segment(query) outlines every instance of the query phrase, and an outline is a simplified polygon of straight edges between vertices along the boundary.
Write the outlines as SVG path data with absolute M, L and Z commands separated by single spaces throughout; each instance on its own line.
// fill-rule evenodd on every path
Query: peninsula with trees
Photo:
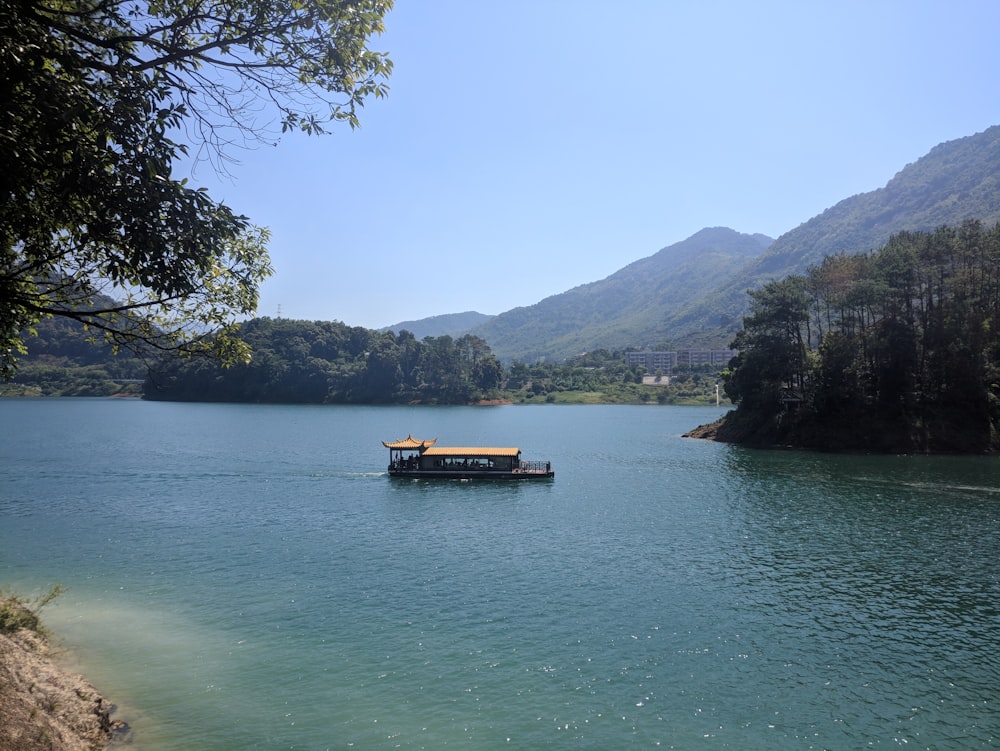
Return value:
M 713 428 L 698 433 L 749 445 L 787 445 L 817 449 L 885 452 L 985 453 L 1000 450 L 1000 223 L 989 227 L 969 219 L 956 227 L 941 227 L 932 232 L 900 232 L 871 255 L 829 255 L 802 275 L 792 275 L 750 292 L 751 308 L 732 344 L 740 351 L 723 376 L 725 391 L 738 407 Z

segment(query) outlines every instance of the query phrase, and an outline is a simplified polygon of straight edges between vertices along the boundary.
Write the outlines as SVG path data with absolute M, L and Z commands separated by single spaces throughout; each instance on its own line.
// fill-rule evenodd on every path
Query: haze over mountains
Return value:
M 974 218 L 990 225 L 1000 221 L 1000 125 L 977 134 L 941 144 L 916 161 L 904 167 L 881 189 L 849 197 L 773 241 L 765 236 L 743 234 L 727 228 L 704 229 L 689 238 L 631 264 L 604 279 L 492 317 L 471 313 L 440 316 L 387 327 L 398 332 L 403 327 L 420 337 L 471 333 L 484 338 L 496 355 L 505 360 L 561 359 L 596 348 L 621 349 L 628 347 L 726 347 L 740 327 L 749 302 L 746 290 L 806 269 L 831 253 L 866 253 L 883 245 L 894 232 L 928 230 Z
M 386 331 L 391 330 L 398 332 L 404 329 L 411 332 L 417 339 L 421 340 L 428 336 L 436 337 L 444 335 L 460 335 L 471 330 L 493 318 L 494 316 L 471 311 L 460 313 L 444 314 L 417 320 L 404 321 L 389 327 L 384 327 L 380 330 Z

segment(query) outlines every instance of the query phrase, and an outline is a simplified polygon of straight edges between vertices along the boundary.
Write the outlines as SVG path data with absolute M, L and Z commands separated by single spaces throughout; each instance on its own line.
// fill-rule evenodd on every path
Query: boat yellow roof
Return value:
M 437 438 L 426 440 L 415 439 L 410 433 L 407 438 L 391 442 L 381 441 L 386 448 L 392 449 L 407 450 L 416 450 L 429 448 L 436 443 Z
M 423 456 L 439 456 L 486 457 L 509 456 L 516 456 L 520 453 L 520 449 L 515 447 L 440 447 L 436 446 L 423 451 Z

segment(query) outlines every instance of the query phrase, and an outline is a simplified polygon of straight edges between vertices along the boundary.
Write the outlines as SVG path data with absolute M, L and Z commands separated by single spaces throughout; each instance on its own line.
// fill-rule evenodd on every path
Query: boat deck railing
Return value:
M 392 460 L 387 468 L 391 471 L 408 470 L 414 470 L 418 468 L 418 462 L 414 459 L 407 458 L 402 460 Z
M 520 461 L 514 468 L 493 467 L 479 464 L 471 465 L 447 464 L 428 470 L 423 470 L 417 461 L 405 459 L 391 461 L 388 467 L 389 472 L 404 471 L 411 471 L 420 472 L 425 471 L 442 472 L 459 474 L 465 472 L 480 472 L 484 475 L 494 473 L 499 474 L 512 472 L 523 474 L 551 474 L 551 462 L 545 461 Z

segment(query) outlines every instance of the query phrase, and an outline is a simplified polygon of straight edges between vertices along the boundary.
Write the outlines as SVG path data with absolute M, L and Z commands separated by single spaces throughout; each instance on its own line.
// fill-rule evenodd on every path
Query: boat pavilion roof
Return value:
M 426 440 L 415 439 L 410 433 L 407 438 L 391 442 L 382 442 L 385 447 L 391 450 L 424 450 L 436 444 L 437 438 Z
M 438 456 L 445 457 L 449 456 L 470 457 L 483 457 L 516 456 L 520 453 L 520 449 L 515 447 L 450 447 L 436 446 L 432 448 L 428 448 L 422 452 L 424 456 Z

